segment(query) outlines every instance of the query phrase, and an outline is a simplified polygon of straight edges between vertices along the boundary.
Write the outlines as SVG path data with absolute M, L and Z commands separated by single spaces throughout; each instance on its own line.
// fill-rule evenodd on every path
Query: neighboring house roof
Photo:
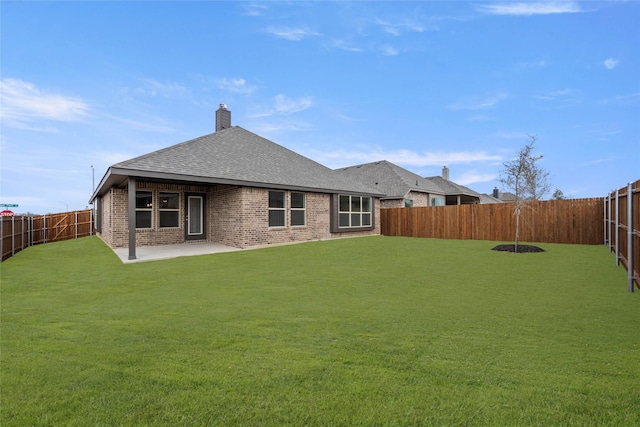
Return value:
M 480 195 L 480 203 L 483 204 L 503 203 L 503 201 L 488 194 L 484 193 Z
M 92 198 L 101 195 L 114 185 L 125 185 L 129 176 L 145 179 L 165 180 L 198 183 L 225 184 L 329 193 L 344 192 L 377 196 L 381 196 L 381 193 L 361 182 L 348 179 L 348 177 L 275 143 L 237 126 L 233 126 L 207 135 L 112 165 L 104 176 Z
M 499 199 L 503 201 L 504 202 L 514 202 L 516 201 L 516 197 L 515 194 L 508 192 L 500 192 L 499 195 Z
M 375 188 L 381 193 L 385 194 L 384 199 L 393 199 L 404 198 L 410 191 L 427 193 L 432 194 L 444 195 L 443 190 L 428 180 L 416 174 L 384 160 L 365 164 L 338 169 L 336 170 L 351 180 L 359 180 L 370 186 Z
M 433 183 L 439 187 L 444 191 L 445 195 L 466 195 L 475 197 L 480 198 L 481 195 L 475 191 L 469 188 L 455 183 L 444 178 L 440 176 L 434 176 L 425 178 Z

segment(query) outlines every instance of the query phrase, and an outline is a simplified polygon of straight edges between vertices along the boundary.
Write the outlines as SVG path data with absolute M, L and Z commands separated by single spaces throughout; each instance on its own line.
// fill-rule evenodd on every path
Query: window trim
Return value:
M 306 214 L 306 193 L 297 191 L 290 191 L 290 210 L 289 215 L 290 223 L 291 227 L 307 227 Z M 293 212 L 302 212 L 303 216 L 303 224 L 293 224 Z M 302 208 L 294 207 L 293 198 L 293 194 L 298 194 L 302 195 Z
M 286 217 L 287 217 L 286 213 L 287 203 L 286 197 L 287 193 L 286 191 L 278 190 L 268 190 L 267 199 L 268 197 L 267 203 L 268 211 L 267 220 L 269 228 L 280 228 L 278 229 L 286 228 L 287 224 Z M 270 207 L 271 197 L 271 193 L 281 193 L 282 197 L 283 207 Z M 283 225 L 271 225 L 271 211 L 276 212 L 282 212 L 283 218 Z
M 153 202 L 153 191 L 149 190 L 136 190 L 136 204 L 135 208 L 136 226 L 136 230 L 152 230 L 154 225 Z M 150 212 L 150 227 L 137 227 L 138 219 L 137 221 L 138 212 Z M 137 206 L 138 194 L 140 193 L 149 193 L 151 196 L 151 204 L 144 208 L 140 208 Z
M 180 228 L 180 222 L 181 214 L 180 216 L 181 208 L 180 192 L 161 191 L 158 195 L 158 229 Z M 161 218 L 163 212 L 177 212 L 178 216 L 178 220 L 177 225 L 173 226 L 162 226 L 162 222 Z M 175 209 L 162 208 L 162 201 L 163 195 L 169 195 L 176 196 L 178 200 L 178 207 Z
M 369 231 L 375 229 L 375 201 L 374 197 L 366 195 L 351 194 L 345 193 L 332 194 L 331 201 L 330 230 L 333 233 L 364 231 Z M 349 221 L 351 224 L 351 214 L 360 214 L 360 223 L 362 223 L 363 214 L 370 214 L 370 225 L 346 226 L 340 226 L 340 214 L 349 214 Z M 351 212 L 352 202 L 351 197 L 360 197 L 360 206 L 363 206 L 362 200 L 368 198 L 370 201 L 370 210 L 365 212 Z M 349 196 L 349 211 L 340 211 L 340 196 Z

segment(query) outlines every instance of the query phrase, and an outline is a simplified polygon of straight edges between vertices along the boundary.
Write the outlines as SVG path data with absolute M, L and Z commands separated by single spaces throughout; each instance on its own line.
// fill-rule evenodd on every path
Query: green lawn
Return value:
M 31 247 L 1 264 L 1 426 L 200 425 L 396 425 L 503 426 L 534 425 L 625 426 L 640 425 L 640 292 L 628 293 L 625 268 L 615 266 L 613 257 L 604 246 L 540 244 L 545 253 L 516 254 L 493 252 L 494 242 L 377 237 L 357 238 L 125 265 L 98 239 L 94 237 Z

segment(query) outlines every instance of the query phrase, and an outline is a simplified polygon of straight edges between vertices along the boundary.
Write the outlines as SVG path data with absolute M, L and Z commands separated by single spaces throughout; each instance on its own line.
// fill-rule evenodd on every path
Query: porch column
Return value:
M 128 245 L 129 251 L 128 260 L 136 260 L 136 214 L 135 210 L 136 206 L 136 181 L 134 177 L 129 177 L 128 182 L 128 228 L 129 243 Z

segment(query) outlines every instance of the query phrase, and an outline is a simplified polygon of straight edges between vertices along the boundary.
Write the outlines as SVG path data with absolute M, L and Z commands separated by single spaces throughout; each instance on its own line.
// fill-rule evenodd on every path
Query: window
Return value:
M 285 193 L 280 191 L 269 191 L 268 214 L 268 218 L 269 227 L 285 227 Z
M 160 228 L 175 227 L 179 227 L 180 201 L 179 193 L 159 193 L 159 224 Z
M 445 204 L 445 199 L 443 198 L 435 197 L 431 199 L 431 206 L 444 206 Z
M 306 225 L 305 219 L 306 215 L 305 193 L 291 192 L 291 226 L 302 226 Z
M 136 218 L 136 228 L 152 228 L 152 210 L 153 206 L 152 201 L 152 192 L 148 191 L 136 191 L 136 210 L 135 214 Z
M 359 196 L 355 196 L 339 195 L 339 227 L 342 228 L 365 227 L 370 227 L 372 224 L 372 201 L 371 197 Z
M 413 207 L 413 200 L 409 199 L 405 199 L 404 202 L 404 207 Z

